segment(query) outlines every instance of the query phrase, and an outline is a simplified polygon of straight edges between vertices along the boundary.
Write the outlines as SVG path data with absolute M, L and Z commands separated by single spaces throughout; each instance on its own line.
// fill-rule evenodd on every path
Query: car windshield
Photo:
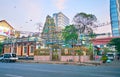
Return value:
M 4 58 L 10 58 L 12 56 L 9 54 L 4 54 Z
M 112 54 L 106 54 L 109 56 L 115 56 Z

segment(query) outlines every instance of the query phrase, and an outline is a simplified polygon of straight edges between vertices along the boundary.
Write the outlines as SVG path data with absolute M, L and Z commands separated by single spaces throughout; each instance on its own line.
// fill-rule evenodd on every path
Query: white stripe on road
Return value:
M 112 76 L 108 74 L 109 75 L 105 75 L 95 74 L 89 74 L 90 76 L 101 77 L 114 77 L 116 76 Z
M 12 77 L 24 77 L 22 76 L 12 74 L 5 74 L 5 76 Z

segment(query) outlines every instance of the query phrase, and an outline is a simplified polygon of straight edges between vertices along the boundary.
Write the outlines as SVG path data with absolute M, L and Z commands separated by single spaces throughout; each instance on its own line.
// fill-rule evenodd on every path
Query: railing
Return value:
M 31 39 L 30 37 L 25 37 L 27 38 L 16 38 L 15 37 L 14 42 L 28 42 L 33 41 L 34 42 L 38 41 L 36 37 L 35 37 Z M 13 42 L 13 39 L 9 38 L 3 41 L 4 45 L 5 43 L 9 43 Z

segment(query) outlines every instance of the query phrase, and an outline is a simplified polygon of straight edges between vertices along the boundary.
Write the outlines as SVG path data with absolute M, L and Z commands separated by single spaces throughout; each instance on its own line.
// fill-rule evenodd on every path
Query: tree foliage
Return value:
M 115 46 L 115 48 L 119 53 L 120 51 L 120 38 L 114 38 L 111 40 L 110 41 L 108 44 L 109 45 Z
M 91 14 L 87 14 L 82 12 L 83 13 L 79 13 L 74 16 L 73 20 L 76 28 L 78 29 L 79 33 L 86 33 L 86 34 L 90 32 L 93 32 L 92 28 L 90 27 L 93 26 L 94 22 L 98 20 L 97 19 L 96 16 Z
M 2 52 L 3 44 L 1 42 L 0 45 L 0 55 Z
M 76 40 L 77 42 L 78 36 L 77 31 L 76 30 L 74 26 L 75 25 L 68 25 L 70 26 L 66 26 L 62 33 L 63 39 L 64 39 L 66 43 L 71 43 L 71 44 L 75 43 Z
M 108 54 L 106 53 L 111 52 L 113 51 L 106 47 L 101 48 L 103 49 L 104 54 Z
M 88 36 L 91 38 L 96 38 L 97 35 L 95 33 L 91 32 L 91 34 L 90 32 Z

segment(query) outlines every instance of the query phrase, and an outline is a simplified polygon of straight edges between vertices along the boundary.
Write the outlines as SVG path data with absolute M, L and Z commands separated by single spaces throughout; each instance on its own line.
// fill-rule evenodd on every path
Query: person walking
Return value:
M 26 55 L 26 60 L 28 60 L 28 55 Z

